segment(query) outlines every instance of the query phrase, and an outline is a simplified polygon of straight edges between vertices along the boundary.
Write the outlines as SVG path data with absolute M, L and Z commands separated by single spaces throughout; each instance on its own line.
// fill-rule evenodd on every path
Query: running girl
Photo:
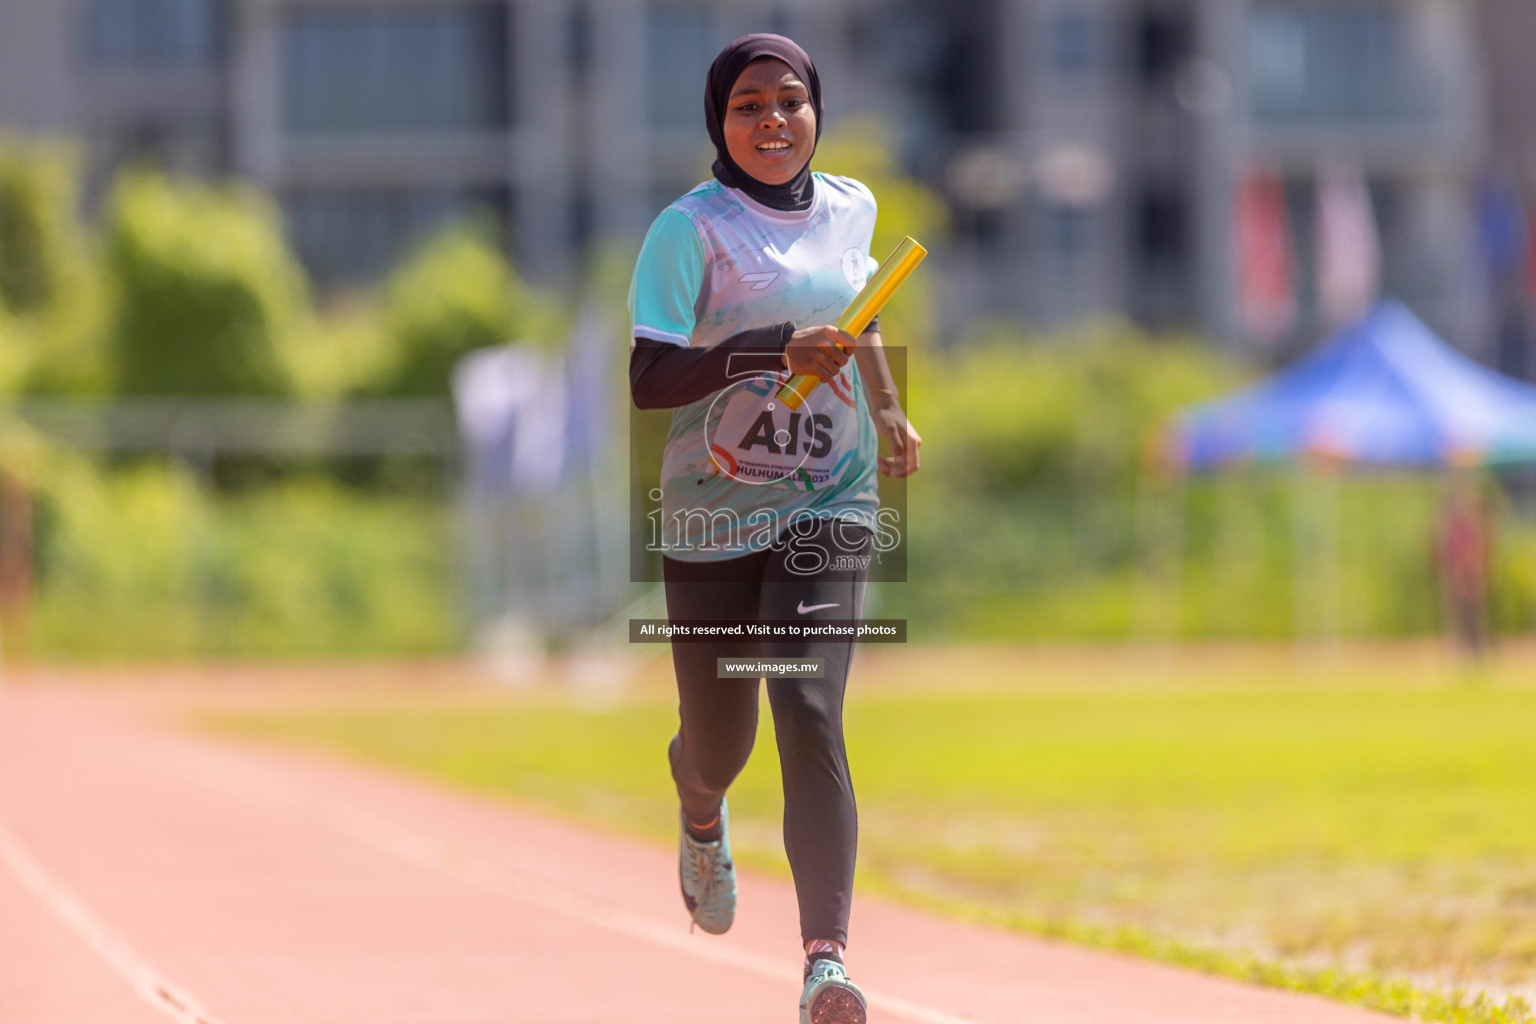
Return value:
M 903 415 L 875 323 L 857 340 L 829 325 L 865 283 L 877 204 L 861 183 L 809 170 L 824 120 L 819 78 L 806 52 L 785 37 L 756 33 L 731 42 L 712 63 L 705 89 L 706 126 L 717 151 L 712 178 L 663 210 L 646 237 L 631 284 L 631 390 L 638 407 L 674 409 L 662 467 L 664 582 L 671 620 L 848 620 L 859 619 L 878 504 L 876 472 L 902 477 L 917 469 L 920 438 Z M 672 648 L 680 699 L 680 727 L 668 751 L 681 805 L 680 878 L 684 901 L 696 925 L 716 935 L 731 927 L 737 899 L 725 794 L 751 752 L 757 724 L 757 680 L 717 679 L 717 658 L 821 658 L 825 673 L 815 678 L 770 678 L 767 684 L 783 769 L 785 845 L 796 886 L 805 956 L 801 1024 L 864 1024 L 865 998 L 847 975 L 844 962 L 857 836 L 856 809 L 842 733 L 842 706 L 852 646 L 848 641 L 761 642 L 747 639 L 707 643 L 674 641 Z M 815 375 L 823 381 L 798 410 L 776 400 L 778 387 L 793 374 Z M 888 440 L 891 455 L 878 457 L 877 436 Z

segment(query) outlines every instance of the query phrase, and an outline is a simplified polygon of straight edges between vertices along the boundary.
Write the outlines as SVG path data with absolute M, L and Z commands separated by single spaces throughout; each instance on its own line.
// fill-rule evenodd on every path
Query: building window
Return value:
M 92 144 L 115 165 L 131 162 L 151 165 L 169 173 L 192 176 L 215 176 L 226 172 L 228 168 L 226 125 L 220 117 L 207 115 L 172 115 L 147 111 L 105 127 Z
M 592 13 L 585 3 L 576 2 L 570 7 L 567 14 L 568 49 L 567 61 L 571 69 L 579 74 L 587 72 L 591 66 L 592 56 L 594 23 Z
M 1043 239 L 1051 266 L 1059 273 L 1069 277 L 1075 276 L 1085 264 L 1092 250 L 1095 215 L 1091 209 L 1048 203 L 1041 207 Z
M 970 243 L 978 253 L 989 256 L 998 256 L 1010 253 L 1014 249 L 1016 241 L 1011 232 L 1012 218 L 1008 209 L 976 209 L 958 212 L 955 216 L 954 233 L 960 240 Z
M 85 54 L 91 63 L 107 67 L 198 67 L 216 64 L 224 53 L 225 9 L 221 0 L 89 0 L 85 10 Z
M 573 248 L 579 252 L 584 251 L 597 239 L 597 206 L 592 187 L 589 183 L 575 190 L 570 209 L 570 236 Z
M 509 119 L 506 9 L 502 4 L 365 7 L 301 7 L 293 11 L 287 27 L 285 61 L 286 125 L 295 133 L 420 131 L 427 132 L 493 130 L 507 126 Z
M 1148 88 L 1159 88 L 1171 85 L 1178 73 L 1188 62 L 1193 52 L 1193 27 L 1186 12 L 1166 11 L 1147 11 L 1142 16 L 1136 29 L 1136 74 L 1141 85 Z
M 1183 193 L 1175 188 L 1150 188 L 1139 197 L 1136 213 L 1136 250 L 1143 266 L 1155 272 L 1167 274 L 1182 273 L 1189 255 L 1189 206 Z
M 1152 325 L 1166 326 L 1187 321 L 1194 309 L 1192 253 L 1192 208 L 1185 188 L 1173 183 L 1146 184 L 1133 201 L 1131 225 L 1132 258 L 1128 261 L 1132 309 L 1138 318 Z
M 942 112 L 942 129 L 965 132 L 991 132 L 1004 127 L 1007 102 L 1002 53 L 998 44 L 1002 18 L 996 0 L 970 0 L 965 5 L 952 9 L 943 21 L 935 18 L 920 25 L 936 38 L 943 39 L 931 78 L 907 62 L 901 62 L 903 83 L 909 88 L 933 97 Z
M 1328 5 L 1265 3 L 1254 7 L 1247 25 L 1248 88 L 1250 107 L 1256 119 L 1273 123 L 1302 122 L 1353 122 L 1435 116 L 1438 109 L 1428 55 L 1417 50 L 1411 26 L 1411 7 L 1391 0 L 1357 1 Z
M 506 189 L 465 190 L 442 187 L 404 189 L 306 189 L 290 193 L 285 202 L 290 240 L 303 263 L 316 280 L 327 286 L 369 282 L 384 275 L 416 244 L 436 229 L 463 218 L 488 215 L 504 226 L 508 221 L 510 205 Z
M 1046 81 L 1064 88 L 1078 87 L 1097 78 L 1102 74 L 1106 58 L 1105 21 L 1093 11 L 1071 5 L 1051 7 L 1041 20 L 1037 34 L 1038 64 Z
M 659 5 L 650 9 L 647 15 L 649 105 L 648 118 L 652 127 L 696 129 L 700 118 L 702 86 L 713 58 L 711 17 L 707 10 L 699 6 L 681 5 Z
M 1084 74 L 1092 68 L 1094 59 L 1093 27 L 1086 13 L 1078 11 L 1071 11 L 1058 14 L 1050 20 L 1048 27 L 1048 42 L 1050 61 L 1053 73 L 1064 76 L 1076 76 Z

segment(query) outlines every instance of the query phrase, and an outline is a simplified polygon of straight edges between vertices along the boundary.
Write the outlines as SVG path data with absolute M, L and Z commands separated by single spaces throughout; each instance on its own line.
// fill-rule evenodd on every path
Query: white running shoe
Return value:
M 722 934 L 729 929 L 733 921 L 736 902 L 736 879 L 728 838 L 728 821 L 726 805 L 722 799 L 720 814 L 721 838 L 713 842 L 700 842 L 689 835 L 686 820 L 682 820 L 681 831 L 679 877 L 684 902 L 695 924 L 710 934 Z
M 805 983 L 799 1007 L 799 1024 L 867 1024 L 867 1002 L 861 990 L 847 978 L 844 964 L 836 959 L 824 957 L 807 964 Z

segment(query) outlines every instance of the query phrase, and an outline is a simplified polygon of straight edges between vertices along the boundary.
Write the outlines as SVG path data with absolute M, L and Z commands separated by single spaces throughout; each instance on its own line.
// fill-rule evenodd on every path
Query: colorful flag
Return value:
M 527 345 L 504 345 L 473 351 L 461 359 L 453 372 L 453 394 L 461 433 L 467 449 L 468 484 L 487 493 L 523 495 L 549 493 L 560 481 L 567 457 L 566 381 L 563 368 Z
M 1479 247 L 1489 285 L 1494 289 L 1500 289 L 1510 276 L 1518 271 L 1526 257 L 1528 223 L 1523 209 L 1519 192 L 1513 181 L 1489 174 L 1478 183 L 1476 200 Z
M 1322 312 L 1328 327 L 1336 327 L 1352 321 L 1367 311 L 1377 298 L 1380 285 L 1381 252 L 1369 188 L 1363 173 L 1357 165 L 1329 164 L 1319 171 L 1317 187 L 1318 293 Z
M 1528 256 L 1526 264 L 1527 274 L 1527 297 L 1536 302 L 1536 211 L 1532 211 L 1528 219 L 1530 228 L 1527 249 Z
M 1269 345 L 1294 326 L 1296 307 L 1293 278 L 1293 259 L 1284 183 L 1279 174 L 1272 171 L 1254 171 L 1239 185 L 1236 215 L 1236 228 L 1241 322 L 1247 337 L 1256 344 Z
M 613 447 L 611 372 L 613 361 L 612 339 L 615 333 L 612 326 L 596 307 L 588 306 L 581 310 L 572 329 L 566 349 L 566 471 L 573 472 L 589 468 L 595 463 L 601 464 Z

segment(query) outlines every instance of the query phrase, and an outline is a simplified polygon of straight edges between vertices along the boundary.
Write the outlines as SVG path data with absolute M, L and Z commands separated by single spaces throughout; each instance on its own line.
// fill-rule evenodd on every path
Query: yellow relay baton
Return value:
M 927 255 L 927 250 L 907 235 L 832 325 L 856 338 L 879 312 L 887 301 Z M 822 379 L 813 375 L 795 375 L 781 387 L 777 397 L 791 409 L 797 410 Z

